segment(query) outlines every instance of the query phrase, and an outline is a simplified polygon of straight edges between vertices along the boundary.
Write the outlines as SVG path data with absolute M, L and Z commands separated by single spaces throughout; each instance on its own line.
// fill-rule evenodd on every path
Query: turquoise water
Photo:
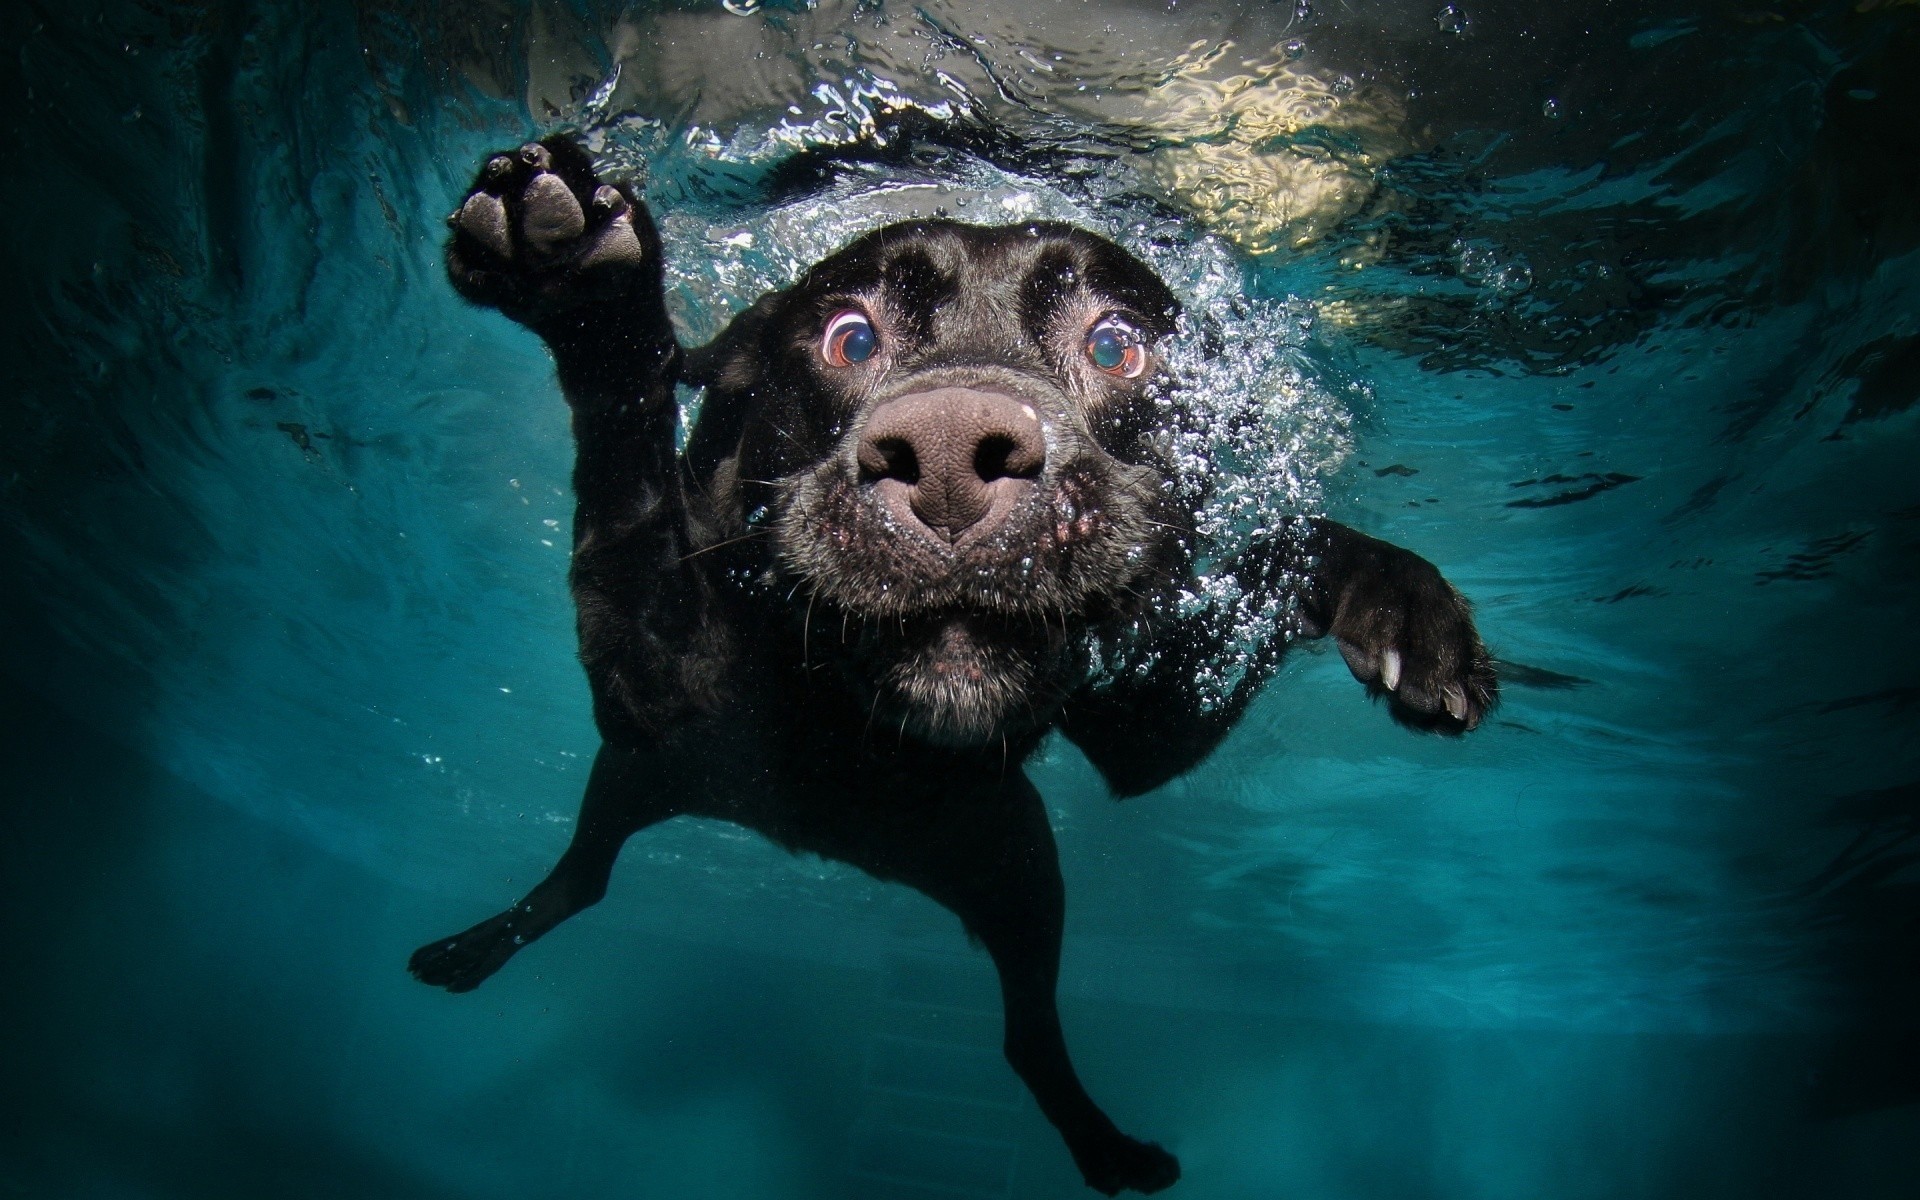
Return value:
M 1059 1141 L 1002 1066 L 986 960 L 930 902 L 718 825 L 675 822 L 630 844 L 609 896 L 469 997 L 410 982 L 407 952 L 518 897 L 564 846 L 594 741 L 565 588 L 570 443 L 549 360 L 529 334 L 458 302 L 440 274 L 442 221 L 485 151 L 565 126 L 641 176 L 670 242 L 677 318 L 696 337 L 845 238 L 913 210 L 992 220 L 1059 214 L 1111 234 L 1159 265 L 1190 307 L 1183 363 L 1220 413 L 1256 398 L 1264 412 L 1218 521 L 1223 540 L 1264 510 L 1320 510 L 1434 559 L 1469 596 L 1506 671 L 1504 706 L 1470 739 L 1441 742 L 1395 728 L 1323 649 L 1298 652 L 1217 756 L 1163 792 L 1115 806 L 1071 746 L 1049 743 L 1031 769 L 1052 807 L 1070 893 L 1062 1011 L 1084 1077 L 1119 1123 L 1182 1156 L 1181 1197 L 1908 1196 L 1920 1189 L 1920 901 L 1916 900 L 1915 400 L 1920 400 L 1920 11 L 1909 4 L 1598 4 L 1548 16 L 1518 4 L 861 4 L 248 5 L 13 5 L 3 32 L 14 157 L 0 183 L 8 273 L 0 511 L 9 779 L 0 860 L 7 886 L 0 1192 L 24 1196 L 1068 1197 L 1085 1193 Z

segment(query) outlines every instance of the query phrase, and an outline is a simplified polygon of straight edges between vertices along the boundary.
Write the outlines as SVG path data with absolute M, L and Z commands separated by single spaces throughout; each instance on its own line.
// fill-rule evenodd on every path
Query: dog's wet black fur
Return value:
M 1172 331 L 1177 301 L 1149 268 L 1100 236 L 1052 223 L 988 228 L 935 220 L 896 225 L 864 237 L 742 313 L 711 346 L 683 352 L 664 310 L 660 244 L 648 213 L 627 188 L 599 182 L 584 151 L 560 137 L 490 158 L 452 223 L 447 267 L 460 293 L 534 329 L 552 350 L 577 439 L 573 580 L 581 647 L 602 739 L 572 843 L 548 878 L 511 909 L 413 955 L 414 975 L 455 992 L 474 988 L 526 944 L 602 896 L 621 844 L 642 828 L 682 813 L 729 819 L 777 841 L 915 887 L 952 910 L 992 956 L 1003 985 L 1006 1054 L 1096 1190 L 1156 1192 L 1179 1177 L 1172 1155 L 1120 1132 L 1081 1087 L 1069 1060 L 1054 1001 L 1065 902 L 1047 811 L 1020 765 L 1053 728 L 1084 750 L 1118 796 L 1148 791 L 1194 766 L 1220 742 L 1285 649 L 1269 645 L 1230 696 L 1203 705 L 1199 680 L 1229 654 L 1228 635 L 1197 618 L 1178 619 L 1172 597 L 1190 581 L 1192 523 L 1163 454 L 1178 406 L 1154 347 Z M 1294 593 L 1301 630 L 1334 636 L 1353 671 L 1405 723 L 1449 733 L 1473 728 L 1495 701 L 1494 672 L 1462 599 L 1424 559 L 1327 521 L 1302 521 L 1224 567 L 1255 597 Z M 681 380 L 707 389 L 684 453 L 676 452 L 674 386 Z

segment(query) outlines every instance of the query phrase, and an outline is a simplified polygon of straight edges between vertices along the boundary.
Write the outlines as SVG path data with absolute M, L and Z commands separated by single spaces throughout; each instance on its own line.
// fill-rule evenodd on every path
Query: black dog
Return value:
M 412 956 L 415 976 L 457 992 L 474 988 L 522 947 L 603 896 L 619 848 L 636 831 L 682 813 L 730 819 L 773 839 L 915 887 L 956 913 L 992 956 L 1003 986 L 1006 1055 L 1097 1191 L 1158 1191 L 1179 1177 L 1172 1155 L 1121 1133 L 1082 1088 L 1068 1057 L 1054 1001 L 1065 902 L 1045 807 L 1020 765 L 1054 727 L 1080 747 L 1119 796 L 1146 792 L 1196 765 L 1221 740 L 1285 649 L 1276 638 L 1226 696 L 1203 704 L 1199 679 L 1230 650 L 1218 622 L 1178 615 L 1174 597 L 1192 581 L 1194 515 L 1165 458 L 1173 401 L 1155 345 L 1172 332 L 1177 300 L 1147 267 L 1102 237 L 1053 223 L 987 228 L 935 220 L 896 225 L 864 237 L 741 314 L 713 345 L 683 354 L 664 308 L 660 243 L 648 213 L 628 190 L 598 182 L 585 152 L 559 137 L 490 158 L 452 223 L 447 267 L 460 293 L 534 329 L 553 351 L 577 442 L 572 590 L 601 739 L 572 843 L 550 875 L 513 908 Z M 1334 635 L 1352 670 L 1408 724 L 1454 732 L 1473 728 L 1495 700 L 1495 678 L 1464 601 L 1426 560 L 1327 521 L 1305 521 L 1224 566 L 1244 594 L 1291 601 L 1303 632 Z M 705 385 L 704 408 L 683 453 L 675 452 L 677 380 Z

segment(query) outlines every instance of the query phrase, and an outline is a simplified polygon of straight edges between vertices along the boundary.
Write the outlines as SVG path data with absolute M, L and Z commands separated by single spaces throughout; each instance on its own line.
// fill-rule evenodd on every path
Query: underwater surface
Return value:
M 1052 808 L 1069 894 L 1061 1009 L 1082 1077 L 1120 1125 L 1181 1155 L 1181 1198 L 1920 1196 L 1920 472 L 1920 8 L 1907 0 L 1598 2 L 892 3 L 10 3 L 0 26 L 12 157 L 0 181 L 6 397 L 0 412 L 0 617 L 6 629 L 0 1195 L 28 1197 L 1068 1197 L 1087 1194 L 1064 1148 L 1002 1061 L 990 964 L 930 900 L 710 822 L 674 821 L 630 843 L 608 896 L 469 996 L 420 987 L 403 970 L 409 950 L 519 897 L 564 847 L 596 741 L 566 593 L 571 443 L 550 360 L 532 335 L 456 299 L 439 265 L 445 220 L 485 152 L 565 128 L 638 183 L 664 224 L 676 318 L 691 341 L 859 232 L 917 212 L 994 222 L 1055 215 L 1109 234 L 1156 265 L 1187 304 L 1180 368 L 1228 433 L 1192 449 L 1198 469 L 1233 474 L 1210 517 L 1223 546 L 1274 512 L 1322 512 L 1433 559 L 1470 598 L 1503 671 L 1503 704 L 1475 735 L 1441 740 L 1393 726 L 1323 644 L 1301 646 L 1218 755 L 1161 792 L 1116 805 L 1071 745 L 1049 741 L 1029 768 Z

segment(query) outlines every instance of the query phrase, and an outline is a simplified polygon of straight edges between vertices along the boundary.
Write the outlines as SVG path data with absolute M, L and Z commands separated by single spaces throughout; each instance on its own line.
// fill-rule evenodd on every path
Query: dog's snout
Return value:
M 856 451 L 862 476 L 900 520 L 910 518 L 947 544 L 989 532 L 1002 522 L 1041 471 L 1045 461 L 1045 441 L 1038 415 L 1030 404 L 1001 393 L 953 387 L 906 395 L 883 403 L 872 414 Z

